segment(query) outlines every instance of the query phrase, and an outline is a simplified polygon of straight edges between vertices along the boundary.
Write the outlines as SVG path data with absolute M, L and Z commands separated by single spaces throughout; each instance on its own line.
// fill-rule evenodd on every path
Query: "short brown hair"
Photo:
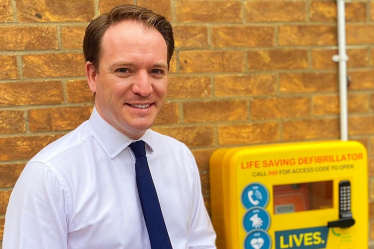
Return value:
M 141 23 L 146 27 L 154 28 L 162 34 L 167 46 L 167 61 L 169 68 L 171 58 L 174 51 L 174 41 L 172 28 L 170 24 L 164 16 L 155 13 L 143 7 L 132 5 L 121 5 L 113 8 L 109 13 L 103 14 L 98 17 L 91 22 L 86 29 L 83 44 L 83 48 L 85 59 L 86 61 L 90 61 L 98 71 L 101 51 L 101 45 L 104 34 L 109 27 L 117 23 L 127 20 L 135 21 Z

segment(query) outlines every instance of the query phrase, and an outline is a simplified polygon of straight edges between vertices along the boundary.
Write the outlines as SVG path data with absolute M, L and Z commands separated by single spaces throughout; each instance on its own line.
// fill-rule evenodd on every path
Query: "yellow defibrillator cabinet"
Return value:
M 212 156 L 210 162 L 211 196 L 212 221 L 217 234 L 217 248 L 222 249 L 295 249 L 361 249 L 368 248 L 368 200 L 367 155 L 364 147 L 357 142 L 332 141 L 332 142 L 297 143 L 222 149 L 215 151 Z

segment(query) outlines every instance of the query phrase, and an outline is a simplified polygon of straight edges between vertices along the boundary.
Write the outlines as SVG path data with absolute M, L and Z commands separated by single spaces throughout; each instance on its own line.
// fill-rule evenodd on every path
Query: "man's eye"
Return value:
M 155 74 L 164 74 L 164 70 L 158 69 L 154 69 L 150 71 L 152 72 L 150 73 Z
M 124 73 L 130 72 L 129 71 L 129 69 L 125 68 L 118 68 L 120 69 L 116 69 L 115 72 Z

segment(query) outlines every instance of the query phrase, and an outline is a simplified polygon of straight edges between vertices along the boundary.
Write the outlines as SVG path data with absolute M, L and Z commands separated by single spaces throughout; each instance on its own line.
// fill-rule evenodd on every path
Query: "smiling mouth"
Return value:
M 130 104 L 130 106 L 137 108 L 142 109 L 148 108 L 150 105 L 151 104 L 141 105 L 134 105 Z

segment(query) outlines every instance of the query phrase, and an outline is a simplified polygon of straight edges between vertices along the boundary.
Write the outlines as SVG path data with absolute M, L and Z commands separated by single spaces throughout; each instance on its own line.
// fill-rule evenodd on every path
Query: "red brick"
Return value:
M 3 55 L 5 56 L 0 56 L 0 68 L 2 69 L 0 72 L 0 79 L 14 79 L 18 78 L 18 72 L 16 58 L 15 56 L 11 56 Z
M 175 4 L 176 13 L 176 17 L 178 22 L 202 22 L 206 23 L 213 22 L 226 22 L 230 23 L 235 22 L 241 22 L 242 18 L 241 3 L 240 1 L 176 1 Z
M 164 107 L 163 108 L 160 113 L 155 122 L 155 125 L 178 124 L 180 119 L 179 104 L 177 103 L 165 103 Z
M 195 102 L 188 102 L 183 104 L 184 122 L 189 123 L 197 123 L 212 122 L 227 121 L 246 120 L 248 115 L 248 105 L 247 101 L 243 100 L 213 100 L 215 101 Z
M 0 28 L 0 50 L 37 50 L 58 49 L 57 28 L 49 26 L 45 27 L 32 27 L 10 26 L 4 26 Z
M 370 1 L 370 8 L 369 6 L 370 12 L 370 20 L 373 21 L 374 19 L 374 1 Z
M 58 54 L 48 54 L 26 55 L 22 57 L 24 65 L 23 70 L 23 76 L 29 78 L 57 77 L 64 77 L 85 76 L 85 60 L 82 53 L 60 53 Z
M 374 199 L 374 180 L 370 179 L 369 180 L 369 199 Z M 374 226 L 372 225 L 371 224 L 371 228 L 370 231 L 371 229 L 370 237 L 373 238 L 372 236 L 374 235 Z
M 257 99 L 253 99 L 251 102 L 251 118 L 255 120 L 258 119 L 268 119 L 285 118 L 306 117 L 310 116 L 311 110 L 311 102 L 310 98 L 306 97 L 293 97 L 291 98 L 287 97 L 277 98 L 271 97 L 273 98 Z
M 339 96 L 337 95 L 323 95 L 319 96 L 313 96 L 313 115 L 319 115 L 338 114 L 340 113 Z M 348 97 L 348 113 L 359 113 L 368 112 L 369 108 L 368 103 L 368 95 L 364 94 L 350 94 Z
M 244 145 L 262 143 L 273 143 L 279 141 L 279 124 L 275 122 L 268 122 L 270 123 L 252 124 L 238 124 L 222 125 L 218 126 L 218 141 L 219 145 Z
M 335 1 L 311 1 L 310 19 L 311 21 L 322 22 L 336 22 L 337 18 L 337 6 Z M 362 22 L 366 21 L 366 3 L 360 2 L 353 3 L 345 2 L 345 18 L 347 22 Z
M 47 145 L 62 136 L 60 135 L 46 135 L 44 136 L 34 136 L 10 137 L 0 138 L 0 161 L 24 160 L 30 159 L 39 151 Z
M 274 46 L 274 39 L 275 31 L 274 27 L 257 26 L 224 26 L 220 27 L 212 27 L 212 40 L 213 46 L 218 47 L 269 47 Z
M 338 138 L 340 134 L 339 129 L 339 119 L 308 119 L 306 120 L 300 120 L 284 122 L 283 125 L 283 137 L 284 141 L 293 141 L 297 140 L 301 141 L 303 140 L 318 139 L 329 139 Z
M 374 33 L 373 35 L 374 29 L 374 25 L 370 24 L 347 24 L 346 27 L 346 39 L 347 45 L 369 44 L 372 44 L 374 37 Z
M 369 52 L 369 58 L 370 56 L 369 62 L 370 66 L 374 66 L 374 48 L 371 48 Z
M 365 135 L 374 134 L 374 116 L 352 116 L 348 117 L 349 135 Z
M 4 229 L 5 219 L 4 217 L 0 217 L 0 240 L 4 239 L 3 238 L 3 233 Z M 0 243 L 0 247 L 2 244 L 3 243 Z
M 299 22 L 306 21 L 306 6 L 305 2 L 281 1 L 268 1 L 258 0 L 256 1 L 249 1 L 245 2 L 245 20 L 248 22 Z
M 250 75 L 225 75 L 215 76 L 214 80 L 215 82 L 215 96 L 245 96 L 268 95 L 275 95 L 277 89 L 276 78 L 275 74 L 254 74 Z
M 12 5 L 11 0 L 0 0 L 0 8 L 3 10 L 0 13 L 0 22 L 12 22 L 14 21 L 13 14 Z
M 374 71 L 373 69 L 369 70 L 371 69 L 367 70 L 353 72 L 349 72 L 349 76 L 351 76 L 351 81 L 349 86 L 349 90 L 369 90 L 374 89 L 374 79 L 373 77 Z
M 279 41 L 279 45 L 283 46 L 298 45 L 337 45 L 337 34 L 335 26 L 317 25 L 298 25 L 288 26 L 284 25 L 279 27 L 279 32 L 278 36 Z
M 65 26 L 61 27 L 61 40 L 62 48 L 65 49 L 82 49 L 83 47 L 83 39 L 85 34 L 86 26 Z
M 23 169 L 25 165 L 24 163 L 18 163 L 16 164 L 0 164 L 0 187 L 3 188 L 13 187 L 15 184 Z
M 69 103 L 82 103 L 89 102 L 93 103 L 94 101 L 94 95 L 90 90 L 87 83 L 87 80 L 71 80 L 66 83 L 67 97 L 67 99 Z
M 29 129 L 33 132 L 50 131 L 71 130 L 77 127 L 83 122 L 89 119 L 91 113 L 92 107 L 82 106 L 84 107 L 69 107 L 55 108 L 41 109 L 31 110 L 28 112 L 29 122 Z
M 210 180 L 209 173 L 207 172 L 201 172 L 200 174 L 201 186 L 203 195 L 209 195 L 210 193 Z
M 167 93 L 168 98 L 205 98 L 211 96 L 211 81 L 210 77 L 204 76 L 173 76 L 175 75 L 169 77 L 168 88 L 168 95 Z
M 0 215 L 4 215 L 6 211 L 6 210 L 9 200 L 11 192 L 12 191 L 0 191 Z
M 369 203 L 369 219 L 374 219 L 374 203 Z
M 137 5 L 145 7 L 151 10 L 156 13 L 163 15 L 167 20 L 171 21 L 172 17 L 171 10 L 171 5 L 170 0 L 156 0 L 158 1 L 150 0 L 137 0 Z
M 268 70 L 291 69 L 304 69 L 308 68 L 308 54 L 307 50 L 300 50 L 296 49 L 292 50 L 275 49 L 273 50 L 269 50 L 249 51 L 247 56 L 248 64 L 248 68 L 251 70 Z
M 192 152 L 196 161 L 198 167 L 200 171 L 209 171 L 209 161 L 212 154 L 216 149 L 193 149 Z
M 374 156 L 374 137 L 370 137 L 370 146 L 367 146 L 371 148 L 367 151 L 369 156 L 369 157 Z M 373 164 L 374 162 L 374 158 L 371 160 L 373 160 Z M 373 165 L 373 171 L 374 169 L 374 164 Z
M 179 57 L 180 69 L 182 73 L 199 72 L 203 72 L 207 73 L 212 72 L 244 72 L 244 53 L 241 51 L 205 51 L 179 51 Z
M 206 48 L 209 46 L 208 43 L 208 31 L 207 27 L 199 26 L 175 26 L 173 27 L 173 31 L 175 42 L 175 47 L 178 48 Z
M 177 59 L 176 52 L 174 52 L 174 56 L 172 56 L 170 63 L 169 71 L 170 73 L 174 73 L 178 71 L 177 63 Z
M 349 94 L 348 97 L 348 112 L 351 113 L 364 113 L 369 111 L 369 96 L 366 94 Z
M 214 130 L 212 126 L 178 126 L 160 127 L 155 127 L 151 128 L 158 132 L 172 137 L 186 144 L 187 146 L 192 147 L 209 146 L 213 145 L 214 141 Z
M 78 1 L 74 0 L 67 0 L 63 1 L 57 0 L 17 0 L 17 8 L 18 20 L 21 22 L 87 22 L 93 19 L 95 14 L 94 3 L 92 0 L 82 0 Z
M 0 111 L 0 134 L 4 134 L 21 133 L 25 132 L 25 123 L 24 112 L 22 111 Z
M 304 93 L 325 92 L 338 92 L 338 81 L 336 73 L 281 73 L 280 76 L 280 91 L 283 93 Z
M 4 83 L 0 84 L 0 106 L 12 106 L 25 105 L 48 104 L 58 104 L 64 102 L 62 84 L 60 81 L 43 81 L 41 82 L 26 82 L 8 83 Z
M 374 159 L 369 158 L 368 161 L 368 175 L 369 177 L 373 177 L 374 175 Z M 374 215 L 372 212 L 374 210 L 370 210 L 370 215 Z
M 99 11 L 101 14 L 106 13 L 107 13 L 114 7 L 118 5 L 127 4 L 133 4 L 134 1 L 132 0 L 100 0 L 99 3 Z
M 169 78 L 168 89 L 168 98 L 205 98 L 211 96 L 211 81 L 210 77 L 204 76 L 178 76 L 174 75 Z
M 313 68 L 318 69 L 337 69 L 338 67 L 338 63 L 333 61 L 332 58 L 333 56 L 338 54 L 338 50 L 326 49 L 319 49 L 317 50 L 313 50 L 312 53 L 312 62 Z M 368 57 L 367 49 L 348 49 L 347 52 L 349 59 L 347 63 L 347 67 L 350 68 L 354 68 L 367 67 L 368 65 L 369 58 Z

